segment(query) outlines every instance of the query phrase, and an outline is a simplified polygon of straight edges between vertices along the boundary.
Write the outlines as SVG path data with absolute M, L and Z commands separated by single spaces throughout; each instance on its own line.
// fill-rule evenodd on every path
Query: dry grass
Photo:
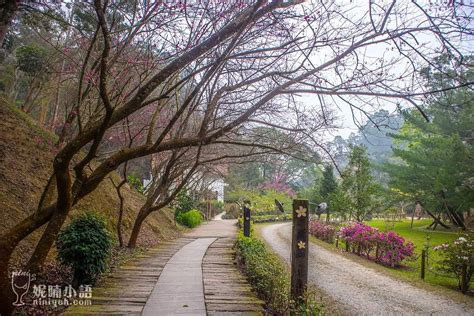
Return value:
M 7 104 L 4 99 L 0 99 L 0 231 L 4 231 L 12 227 L 33 212 L 37 206 L 42 191 L 51 173 L 54 148 L 55 136 L 49 132 L 44 130 L 25 114 Z M 74 209 L 71 216 L 83 210 L 94 210 L 103 214 L 108 219 L 109 229 L 115 232 L 119 202 L 112 183 L 107 179 L 92 193 L 81 201 Z M 166 210 L 150 215 L 143 227 L 137 244 L 143 246 L 151 246 L 156 244 L 161 240 L 175 238 L 180 234 L 181 228 L 175 226 L 171 210 Z M 126 186 L 123 193 L 126 202 L 123 222 L 124 240 L 128 239 L 136 214 L 144 202 L 144 196 Z M 27 260 L 32 250 L 42 233 L 42 228 L 29 236 L 17 248 L 13 257 L 13 264 L 20 264 Z M 118 174 L 112 172 L 111 176 L 118 182 L 119 178 Z M 54 257 L 54 253 L 50 253 L 50 257 Z

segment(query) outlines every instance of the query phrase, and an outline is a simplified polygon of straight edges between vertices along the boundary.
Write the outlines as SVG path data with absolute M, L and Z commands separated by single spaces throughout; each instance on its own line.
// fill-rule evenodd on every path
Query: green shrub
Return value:
M 38 46 L 29 45 L 27 46 L 22 46 L 17 49 L 16 52 L 17 67 L 28 75 L 30 76 L 34 76 L 38 75 L 46 70 L 47 53 L 44 49 Z
M 136 175 L 133 174 L 128 176 L 127 180 L 132 187 L 138 192 L 142 194 L 146 193 L 145 192 L 145 188 L 142 183 L 141 179 Z
M 289 278 L 284 266 L 276 255 L 268 252 L 264 244 L 259 240 L 249 237 L 244 237 L 241 232 L 238 237 L 236 246 L 238 262 L 244 269 L 249 281 L 262 298 L 267 304 L 267 308 L 271 313 L 282 314 L 288 310 L 289 302 Z
M 177 216 L 177 221 L 181 224 L 186 226 L 190 228 L 194 228 L 202 223 L 202 214 L 197 210 L 191 210 L 183 213 L 179 213 Z
M 74 272 L 73 286 L 77 288 L 81 284 L 93 284 L 96 280 L 100 273 L 104 272 L 109 254 L 112 244 L 112 239 L 106 228 L 105 221 L 95 213 L 88 212 L 80 215 L 72 220 L 72 221 L 65 229 L 61 231 L 56 242 L 56 246 L 58 251 L 58 258 L 61 263 L 71 267 Z
M 315 300 L 316 294 L 308 290 L 302 300 L 296 303 L 290 299 L 290 278 L 284 264 L 278 256 L 272 252 L 268 250 L 263 242 L 252 237 L 245 237 L 241 231 L 236 242 L 237 259 L 239 264 L 242 268 L 247 276 L 249 282 L 258 294 L 266 303 L 266 307 L 269 314 L 285 315 L 291 313 L 297 315 L 320 315 L 322 312 L 320 304 Z
M 283 214 L 273 215 L 264 215 L 252 216 L 251 218 L 254 223 L 274 222 L 292 221 L 292 214 L 288 213 L 281 213 Z
M 194 208 L 194 204 L 192 199 L 191 198 L 188 194 L 186 190 L 182 190 L 178 193 L 177 198 L 177 205 L 175 211 L 175 217 L 178 222 L 179 222 L 178 218 L 182 213 L 186 213 Z

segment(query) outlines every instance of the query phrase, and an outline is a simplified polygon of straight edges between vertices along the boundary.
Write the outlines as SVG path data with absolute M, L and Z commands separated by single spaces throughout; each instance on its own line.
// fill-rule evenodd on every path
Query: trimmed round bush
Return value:
M 106 228 L 105 221 L 98 215 L 92 212 L 88 212 L 80 215 L 72 220 L 72 221 L 65 229 L 61 231 L 56 242 L 56 246 L 58 251 L 58 259 L 63 264 L 71 267 L 74 271 L 73 286 L 77 288 L 81 284 L 93 284 L 101 273 L 105 271 L 108 258 L 112 244 L 112 239 Z
M 202 214 L 197 210 L 193 209 L 193 210 L 188 211 L 177 215 L 177 221 L 181 224 L 186 226 L 190 228 L 194 228 L 202 223 Z

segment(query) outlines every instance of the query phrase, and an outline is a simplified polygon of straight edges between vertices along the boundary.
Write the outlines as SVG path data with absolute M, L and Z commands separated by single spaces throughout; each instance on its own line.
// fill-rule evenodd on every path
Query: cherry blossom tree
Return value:
M 38 267 L 43 262 L 67 216 L 75 204 L 94 190 L 112 172 L 128 161 L 154 154 L 163 155 L 167 165 L 184 152 L 194 152 L 197 158 L 206 146 L 231 145 L 247 148 L 255 145 L 237 137 L 244 130 L 257 126 L 272 127 L 290 132 L 295 140 L 324 150 L 321 141 L 321 122 L 330 124 L 331 112 L 344 102 L 355 113 L 367 114 L 386 104 L 417 107 L 422 112 L 421 103 L 426 96 L 437 91 L 430 90 L 417 73 L 422 65 L 433 65 L 431 59 L 442 51 L 462 64 L 463 52 L 458 43 L 472 32 L 468 12 L 460 5 L 438 8 L 407 1 L 376 2 L 314 1 L 305 4 L 301 0 L 242 1 L 111 2 L 96 0 L 92 3 L 81 3 L 80 8 L 87 17 L 89 31 L 75 30 L 83 36 L 73 49 L 81 51 L 74 58 L 77 90 L 73 101 L 69 103 L 53 164 L 53 172 L 42 196 L 54 195 L 53 203 L 40 202 L 35 212 L 1 235 L 0 242 L 1 283 L 8 284 L 7 266 L 15 246 L 34 231 L 46 224 L 46 228 L 30 260 L 30 267 Z M 136 142 L 103 155 L 107 136 L 125 120 L 129 120 L 141 135 Z M 8 314 L 11 307 L 8 289 L 1 289 L 2 313 Z M 461 80 L 455 88 L 472 84 Z M 309 101 L 304 102 L 302 95 L 307 95 Z

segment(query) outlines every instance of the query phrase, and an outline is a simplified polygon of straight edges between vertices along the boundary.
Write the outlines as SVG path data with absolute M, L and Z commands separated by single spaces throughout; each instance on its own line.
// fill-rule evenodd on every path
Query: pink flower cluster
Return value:
M 311 220 L 309 224 L 309 233 L 317 238 L 327 242 L 330 243 L 334 242 L 334 238 L 336 233 L 336 229 L 332 226 L 331 225 L 327 225 L 317 220 Z
M 338 236 L 346 242 L 346 249 L 347 251 L 351 250 L 359 255 L 364 254 L 369 258 L 372 252 L 375 252 L 374 257 L 375 261 L 393 267 L 397 265 L 403 260 L 413 256 L 414 252 L 414 246 L 412 242 L 405 242 L 405 239 L 396 233 L 391 231 L 387 232 L 381 232 L 377 229 L 359 222 L 355 222 L 341 228 L 338 233 Z

